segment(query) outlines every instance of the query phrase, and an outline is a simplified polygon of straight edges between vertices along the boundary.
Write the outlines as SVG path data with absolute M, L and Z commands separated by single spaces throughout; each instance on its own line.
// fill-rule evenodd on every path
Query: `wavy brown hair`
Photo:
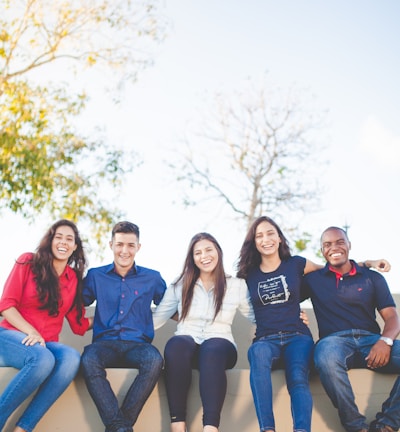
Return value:
M 269 222 L 276 230 L 281 240 L 278 251 L 280 259 L 283 261 L 291 257 L 291 253 L 288 241 L 280 228 L 276 222 L 267 216 L 261 216 L 253 222 L 248 231 L 240 251 L 237 267 L 237 277 L 246 279 L 249 273 L 260 265 L 261 261 L 261 256 L 255 245 L 255 236 L 257 227 L 263 222 Z
M 218 255 L 218 263 L 214 271 L 214 277 L 215 281 L 214 290 L 214 304 L 215 308 L 214 319 L 220 311 L 225 293 L 226 289 L 226 277 L 223 265 L 223 252 L 218 242 L 211 234 L 202 232 L 195 235 L 191 240 L 188 249 L 182 272 L 178 278 L 174 283 L 175 287 L 180 282 L 182 282 L 182 312 L 179 320 L 183 321 L 187 316 L 191 306 L 195 285 L 200 275 L 200 270 L 195 264 L 193 254 L 196 243 L 202 240 L 207 240 L 213 243 L 216 248 Z
M 42 305 L 41 309 L 48 310 L 49 315 L 54 316 L 58 316 L 61 297 L 59 282 L 59 277 L 53 265 L 52 242 L 57 229 L 62 226 L 67 226 L 73 229 L 75 239 L 76 249 L 68 260 L 68 265 L 75 271 L 78 281 L 74 304 L 77 308 L 78 315 L 77 316 L 79 324 L 82 317 L 83 303 L 82 294 L 83 276 L 87 262 L 79 232 L 76 225 L 71 220 L 63 219 L 56 222 L 50 227 L 41 240 L 33 257 L 31 265 L 35 278 L 39 300 Z

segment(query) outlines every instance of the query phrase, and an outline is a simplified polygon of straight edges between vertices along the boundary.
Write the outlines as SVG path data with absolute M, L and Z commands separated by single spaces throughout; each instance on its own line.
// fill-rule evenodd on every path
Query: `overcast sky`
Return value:
M 325 0 L 249 0 L 163 0 L 162 10 L 170 25 L 168 36 L 155 52 L 153 66 L 142 72 L 136 85 L 126 87 L 121 104 L 117 107 L 102 93 L 103 81 L 91 82 L 92 102 L 83 121 L 88 130 L 95 124 L 105 125 L 110 142 L 137 149 L 144 162 L 133 175 L 124 179 L 124 196 L 119 205 L 128 218 L 140 226 L 142 249 L 137 257 L 137 264 L 159 269 L 168 283 L 180 272 L 189 239 L 198 231 L 208 231 L 216 236 L 224 249 L 227 269 L 230 273 L 245 234 L 213 208 L 206 210 L 184 209 L 175 202 L 179 201 L 179 187 L 171 180 L 164 159 L 174 157 L 167 149 L 179 148 L 182 135 L 197 119 L 199 110 L 207 110 L 211 95 L 218 91 L 231 92 L 244 88 L 249 78 L 256 82 L 267 74 L 270 83 L 283 88 L 295 85 L 314 95 L 317 107 L 328 111 L 326 124 L 320 138 L 328 146 L 324 157 L 329 160 L 329 165 L 315 182 L 325 187 L 319 210 L 306 215 L 299 223 L 301 229 L 309 231 L 317 238 L 326 226 L 348 224 L 353 258 L 358 259 L 385 257 L 392 263 L 392 271 L 386 277 L 393 292 L 400 292 L 399 234 L 400 136 L 400 90 L 399 79 L 400 3 L 396 0 Z M 44 231 L 53 222 L 39 218 L 35 224 L 29 225 L 21 218 L 4 214 L 0 232 L 3 242 L 0 264 L 0 281 L 2 285 L 16 257 L 21 253 L 35 248 Z M 111 262 L 111 252 L 106 252 L 103 261 L 89 254 L 90 264 L 95 265 Z

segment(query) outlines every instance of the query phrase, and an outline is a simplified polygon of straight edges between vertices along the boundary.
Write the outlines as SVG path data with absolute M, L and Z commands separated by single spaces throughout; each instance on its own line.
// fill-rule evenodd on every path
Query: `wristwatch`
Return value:
M 382 336 L 381 335 L 380 340 L 381 340 L 385 342 L 388 346 L 393 346 L 393 340 L 391 338 Z

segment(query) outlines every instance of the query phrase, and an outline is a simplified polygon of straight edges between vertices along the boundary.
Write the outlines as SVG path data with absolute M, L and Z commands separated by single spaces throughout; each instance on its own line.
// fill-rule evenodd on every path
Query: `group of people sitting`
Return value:
M 86 271 L 86 259 L 80 235 L 75 224 L 68 220 L 61 220 L 52 225 L 42 239 L 35 253 L 25 253 L 18 258 L 5 284 L 0 302 L 0 366 L 11 366 L 19 370 L 0 396 L 0 432 L 11 415 L 28 397 L 33 396 L 15 426 L 14 432 L 31 432 L 46 412 L 72 381 L 81 367 L 86 384 L 107 432 L 130 432 L 162 372 L 164 373 L 171 421 L 171 432 L 186 432 L 187 401 L 193 367 L 199 371 L 204 432 L 218 432 L 227 387 L 226 370 L 235 367 L 237 351 L 232 331 L 232 323 L 237 310 L 256 325 L 255 337 L 248 351 L 251 388 L 260 431 L 275 432 L 271 374 L 273 368 L 284 368 L 295 432 L 310 432 L 313 402 L 309 386 L 310 369 L 314 366 L 329 397 L 337 410 L 344 429 L 348 432 L 394 432 L 400 427 L 400 376 L 396 379 L 392 391 L 371 423 L 358 410 L 347 372 L 350 368 L 361 367 L 384 373 L 400 374 L 400 322 L 394 301 L 384 277 L 370 267 L 387 272 L 391 266 L 386 260 L 373 260 L 357 263 L 349 258 L 350 244 L 346 231 L 338 227 L 328 227 L 321 235 L 321 250 L 327 264 L 323 266 L 291 253 L 288 241 L 279 226 L 270 217 L 262 216 L 254 221 L 247 233 L 239 254 L 236 278 L 224 271 L 222 248 L 210 233 L 198 233 L 191 239 L 181 273 L 168 287 L 159 272 L 137 265 L 136 256 L 141 246 L 138 226 L 128 221 L 119 222 L 113 227 L 110 244 L 114 259 L 111 264 Z M 106 367 L 127 367 L 139 370 L 120 406 L 106 375 Z M 82 335 L 93 328 L 93 342 L 86 346 L 82 354 L 58 341 L 65 316 L 74 334 Z M 170 319 L 177 320 L 176 333 L 166 344 L 163 356 L 152 344 L 154 331 Z M 301 312 L 300 303 L 309 297 L 312 301 L 319 329 L 319 341 L 315 344 L 309 329 L 307 317 Z M 95 302 L 95 316 L 87 318 L 85 308 Z M 376 310 L 384 320 L 382 331 L 376 320 Z

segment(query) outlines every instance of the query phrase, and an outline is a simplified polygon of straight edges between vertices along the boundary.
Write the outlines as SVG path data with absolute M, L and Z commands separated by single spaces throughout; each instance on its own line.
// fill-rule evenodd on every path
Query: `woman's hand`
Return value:
M 38 343 L 42 346 L 45 347 L 45 341 L 43 337 L 38 333 L 36 331 L 29 334 L 22 340 L 22 344 L 29 346 L 30 346 L 34 345 Z
M 381 272 L 389 272 L 391 268 L 391 266 L 389 262 L 387 260 L 383 259 L 379 259 L 377 260 L 366 260 L 364 263 L 365 266 L 369 268 L 373 268 Z

